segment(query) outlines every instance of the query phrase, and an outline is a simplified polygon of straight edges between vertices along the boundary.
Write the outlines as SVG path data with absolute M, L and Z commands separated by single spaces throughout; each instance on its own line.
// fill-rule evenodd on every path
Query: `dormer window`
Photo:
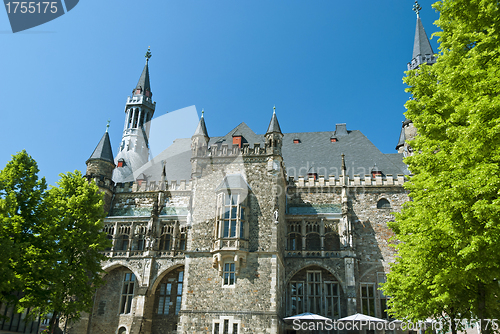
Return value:
M 117 167 L 124 167 L 124 164 L 125 162 L 123 158 L 122 158 L 118 160 L 118 164 Z
M 294 138 L 293 141 L 294 144 L 299 144 L 301 142 L 300 139 L 296 138 Z
M 332 142 L 337 142 L 338 141 L 337 137 L 333 136 L 330 138 L 331 143 Z
M 238 145 L 239 148 L 241 148 L 242 144 L 242 136 L 240 135 L 236 135 L 234 136 L 233 137 L 233 145 Z
M 371 170 L 371 174 L 374 179 L 377 176 L 382 176 L 382 171 L 378 168 L 376 164 L 375 164 L 373 168 Z

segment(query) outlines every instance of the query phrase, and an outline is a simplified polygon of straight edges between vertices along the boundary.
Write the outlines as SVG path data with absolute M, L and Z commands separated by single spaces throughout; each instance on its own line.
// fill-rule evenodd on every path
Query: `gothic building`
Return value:
M 96 291 L 93 311 L 66 329 L 70 334 L 160 334 L 183 333 L 192 334 L 295 333 L 283 318 L 309 311 L 335 320 L 358 312 L 385 319 L 387 298 L 378 288 L 394 259 L 394 251 L 388 244 L 393 234 L 386 224 L 409 198 L 402 186 L 409 171 L 401 159 L 412 152 L 406 141 L 416 134 L 410 120 L 403 123 L 396 154 L 383 154 L 359 131 L 350 129 L 344 124 L 337 124 L 329 132 L 283 133 L 278 120 L 279 111 L 274 110 L 267 127 L 252 130 L 243 122 L 223 135 L 210 137 L 203 113 L 193 137 L 178 140 L 149 162 L 149 123 L 155 111 L 149 77 L 149 50 L 146 64 L 131 97 L 127 97 L 123 135 L 117 154 L 113 156 L 109 134 L 105 133 L 87 162 L 86 178 L 95 181 L 104 193 L 108 215 L 104 222 L 104 229 L 114 245 L 105 252 L 108 258 L 104 263 L 106 285 Z M 413 56 L 408 66 L 410 70 L 422 63 L 436 61 L 421 22 L 418 16 Z M 2 321 L 0 329 L 5 329 L 6 323 Z

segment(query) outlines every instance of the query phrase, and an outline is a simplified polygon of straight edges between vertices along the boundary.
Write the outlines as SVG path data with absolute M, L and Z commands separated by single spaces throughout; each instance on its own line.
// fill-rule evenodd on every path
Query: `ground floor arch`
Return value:
M 295 273 L 289 280 L 286 286 L 286 315 L 290 316 L 308 312 L 319 314 L 332 319 L 337 319 L 346 314 L 346 302 L 343 290 L 339 279 L 332 273 L 323 267 L 318 265 L 312 265 L 304 268 Z

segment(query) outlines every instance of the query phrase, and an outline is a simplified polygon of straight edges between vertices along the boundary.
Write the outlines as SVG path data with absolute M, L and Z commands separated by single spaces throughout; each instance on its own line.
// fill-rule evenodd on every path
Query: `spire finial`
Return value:
M 275 114 L 275 113 L 276 108 L 274 104 L 273 110 L 273 114 Z
M 106 132 L 107 134 L 110 124 L 110 119 L 108 119 L 107 122 L 106 128 Z
M 150 46 L 148 46 L 148 50 L 146 54 L 145 55 L 146 60 L 147 58 L 147 62 L 148 62 L 152 55 L 150 51 Z
M 201 116 L 203 119 L 204 115 L 204 109 L 203 107 Z
M 422 8 L 419 4 L 418 1 L 419 0 L 415 0 L 415 5 L 414 3 L 412 11 L 413 10 L 416 14 L 418 19 L 419 16 L 419 13 Z

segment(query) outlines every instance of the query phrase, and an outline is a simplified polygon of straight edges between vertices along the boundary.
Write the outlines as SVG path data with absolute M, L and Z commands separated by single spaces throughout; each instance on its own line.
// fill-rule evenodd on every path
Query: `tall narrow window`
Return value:
M 121 251 L 127 251 L 128 249 L 129 237 L 126 235 L 122 235 L 117 239 L 116 250 Z
M 367 283 L 363 284 L 364 283 L 360 284 L 361 290 L 362 313 L 367 315 L 374 316 L 375 316 L 375 285 L 371 283 Z
M 166 251 L 171 250 L 171 238 L 170 234 L 163 234 L 160 239 L 159 251 L 160 250 Z
M 229 321 L 230 320 L 226 319 L 224 321 L 224 329 L 223 334 L 229 334 Z
M 183 280 L 183 271 L 182 271 L 178 273 L 177 288 L 176 304 L 175 309 L 175 315 L 178 315 L 179 311 L 180 311 L 182 298 Z
M 178 271 L 174 271 L 169 274 L 165 277 L 162 280 L 156 291 L 158 298 L 156 313 L 160 315 L 178 315 L 181 308 L 184 270 Z
M 186 248 L 186 227 L 182 227 L 180 230 L 179 250 L 185 250 Z
M 215 235 L 219 238 L 237 238 L 246 239 L 246 209 L 242 202 L 241 194 L 236 193 L 230 194 L 224 193 L 220 193 L 218 197 L 217 219 L 215 227 Z
M 288 236 L 288 250 L 291 250 L 298 251 L 302 250 L 302 238 L 301 234 L 297 233 L 290 233 Z
M 378 289 L 380 301 L 379 307 L 380 305 L 381 314 L 383 319 L 389 319 L 389 316 L 387 310 L 388 309 L 387 302 L 387 297 L 384 293 L 383 290 L 380 290 L 381 285 L 379 284 L 382 284 L 386 282 L 386 278 L 385 273 L 377 273 Z
M 134 294 L 135 276 L 133 273 L 125 273 L 122 290 L 120 313 L 121 314 L 125 314 L 130 313 L 131 309 L 131 305 Z
M 223 277 L 224 281 L 223 284 L 226 286 L 231 286 L 235 284 L 235 263 L 233 262 L 226 262 L 224 265 Z
M 337 318 L 340 314 L 340 304 L 339 287 L 338 283 L 334 282 L 325 282 L 325 298 L 326 316 L 332 318 Z
M 304 283 L 302 282 L 296 281 L 298 282 L 291 282 L 290 285 L 290 306 L 289 304 L 291 315 L 295 315 L 303 313 L 303 307 Z
M 322 297 L 321 278 L 321 271 L 312 271 L 307 273 L 308 280 L 307 285 L 308 283 L 308 308 L 310 312 L 320 314 L 322 313 L 321 301 Z

